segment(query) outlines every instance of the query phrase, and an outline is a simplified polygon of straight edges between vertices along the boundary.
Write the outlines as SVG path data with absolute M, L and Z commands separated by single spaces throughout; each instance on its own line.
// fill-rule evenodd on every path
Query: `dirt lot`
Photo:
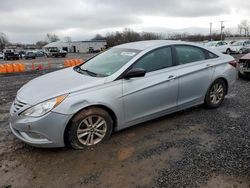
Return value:
M 25 83 L 44 72 L 36 72 L 19 75 L 6 76 L 0 75 L 0 187 L 89 187 L 93 188 L 108 187 L 126 187 L 130 188 L 153 187 L 173 187 L 234 188 L 238 187 L 249 188 L 250 182 L 250 81 L 241 79 L 237 81 L 232 91 L 226 98 L 223 104 L 219 109 L 211 110 L 199 106 L 154 120 L 113 134 L 110 140 L 94 148 L 78 151 L 66 148 L 56 149 L 37 149 L 24 144 L 12 135 L 8 126 L 8 111 L 18 89 Z

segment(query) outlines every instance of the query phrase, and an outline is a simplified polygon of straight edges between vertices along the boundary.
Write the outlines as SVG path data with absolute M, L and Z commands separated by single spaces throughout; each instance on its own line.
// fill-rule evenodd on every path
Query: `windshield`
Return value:
M 100 76 L 109 76 L 116 72 L 117 71 L 123 66 L 127 63 L 141 51 L 132 49 L 117 48 L 113 48 L 109 50 L 104 52 L 89 60 L 79 68 L 83 69 L 81 70 L 86 70 Z
M 243 44 L 243 42 L 236 42 L 231 45 L 233 46 L 242 46 Z
M 217 42 L 210 42 L 205 45 L 211 47 L 213 46 L 216 46 L 217 44 Z

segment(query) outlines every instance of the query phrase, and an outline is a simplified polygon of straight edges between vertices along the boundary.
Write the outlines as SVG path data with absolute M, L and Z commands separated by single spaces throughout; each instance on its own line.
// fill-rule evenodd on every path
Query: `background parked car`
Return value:
M 239 77 L 246 77 L 250 78 L 250 53 L 247 54 L 240 58 L 239 63 Z
M 35 59 L 36 57 L 35 53 L 32 51 L 27 51 L 25 55 L 25 59 Z
M 232 53 L 236 53 L 240 54 L 245 53 L 244 49 L 245 51 L 244 47 L 250 45 L 250 41 L 248 40 L 246 41 L 239 41 L 235 42 L 231 45 L 230 46 L 231 51 Z
M 34 52 L 36 57 L 43 57 L 45 54 L 43 51 L 39 50 L 35 51 Z
M 25 58 L 26 52 L 22 50 L 23 51 L 19 51 L 19 55 L 21 59 Z
M 3 54 L 4 53 L 0 52 L 0 59 L 3 59 Z
M 13 49 L 4 49 L 3 53 L 4 51 L 3 59 L 6 60 L 19 60 L 20 59 L 19 54 L 20 53 L 16 53 Z
M 51 47 L 53 48 L 46 48 L 46 49 L 45 53 L 47 57 L 62 57 L 62 58 L 66 57 L 67 53 L 66 51 L 62 51 L 55 47 Z
M 221 41 L 214 41 L 212 42 L 208 42 L 205 46 L 212 49 L 215 49 L 221 52 L 222 53 L 230 54 L 231 50 L 230 51 L 230 46 L 227 42 Z
M 250 51 L 250 40 L 248 44 L 247 42 L 243 47 L 242 49 L 243 53 L 249 53 Z

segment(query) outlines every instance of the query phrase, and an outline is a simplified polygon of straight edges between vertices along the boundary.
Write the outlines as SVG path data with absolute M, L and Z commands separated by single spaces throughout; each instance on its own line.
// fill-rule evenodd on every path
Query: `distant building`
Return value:
M 55 42 L 50 43 L 44 46 L 43 49 L 53 48 L 55 47 L 59 49 L 60 50 L 62 50 L 73 53 L 85 53 L 97 51 L 101 51 L 101 50 L 105 49 L 107 44 L 105 40 L 92 40 L 90 41 L 81 41 L 65 42 L 61 41 Z

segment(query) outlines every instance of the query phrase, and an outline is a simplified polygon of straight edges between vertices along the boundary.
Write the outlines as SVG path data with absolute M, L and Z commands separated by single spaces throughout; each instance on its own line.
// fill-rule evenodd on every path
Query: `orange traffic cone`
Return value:
M 32 70 L 35 70 L 36 68 L 34 63 L 32 63 Z

